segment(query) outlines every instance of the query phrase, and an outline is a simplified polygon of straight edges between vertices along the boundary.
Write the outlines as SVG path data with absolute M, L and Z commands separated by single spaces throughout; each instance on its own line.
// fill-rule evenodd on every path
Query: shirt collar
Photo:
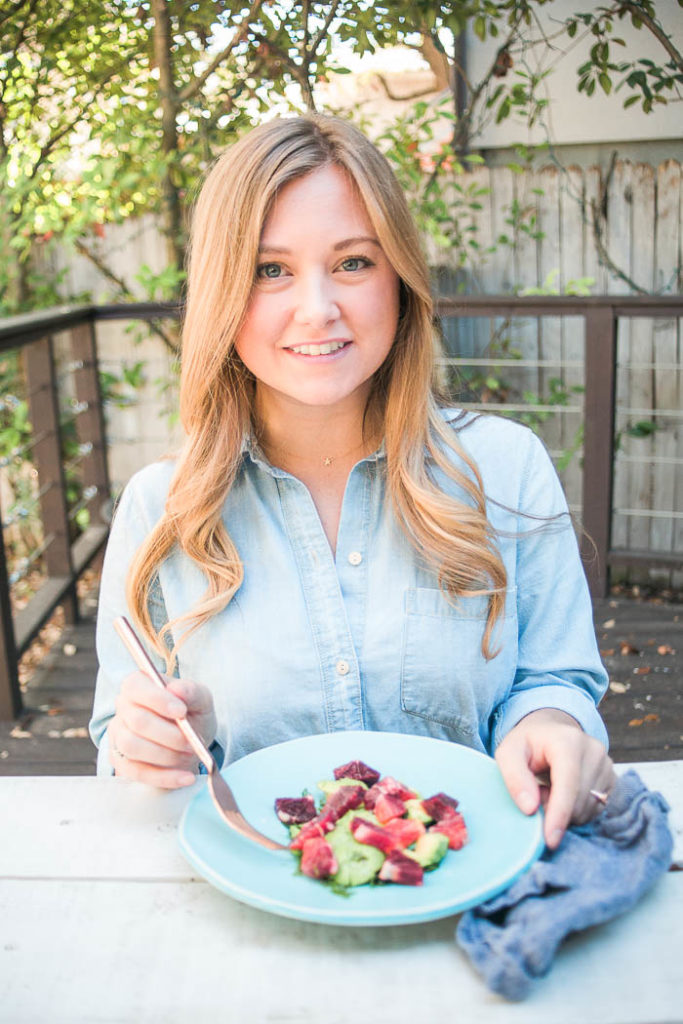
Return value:
M 287 472 L 271 464 L 254 434 L 249 432 L 243 439 L 241 449 L 243 457 L 248 457 L 254 465 L 258 466 L 275 477 L 282 478 L 290 476 Z M 360 463 L 376 463 L 386 457 L 385 441 L 383 437 L 379 447 L 373 452 L 360 461 Z

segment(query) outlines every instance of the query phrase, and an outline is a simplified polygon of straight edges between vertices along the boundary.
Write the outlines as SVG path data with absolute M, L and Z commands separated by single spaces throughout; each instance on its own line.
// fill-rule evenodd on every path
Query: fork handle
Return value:
M 162 689 L 166 691 L 167 685 L 162 676 L 156 668 L 129 622 L 124 616 L 114 618 L 113 625 L 131 655 L 137 666 L 148 678 Z M 194 752 L 211 775 L 218 767 L 212 755 L 195 729 L 187 719 L 176 719 L 177 725 L 190 744 Z

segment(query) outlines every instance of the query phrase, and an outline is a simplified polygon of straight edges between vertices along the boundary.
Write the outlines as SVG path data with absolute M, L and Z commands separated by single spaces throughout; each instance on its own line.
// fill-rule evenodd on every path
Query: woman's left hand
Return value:
M 547 847 L 557 849 L 568 826 L 587 822 L 602 809 L 602 804 L 589 790 L 608 794 L 616 780 L 612 763 L 602 743 L 584 733 L 575 718 L 557 709 L 541 709 L 527 715 L 510 730 L 497 749 L 495 757 L 506 785 L 516 804 L 526 814 L 535 813 L 543 799 L 537 774 L 548 774 L 550 778 L 550 791 L 546 802 L 544 831 Z

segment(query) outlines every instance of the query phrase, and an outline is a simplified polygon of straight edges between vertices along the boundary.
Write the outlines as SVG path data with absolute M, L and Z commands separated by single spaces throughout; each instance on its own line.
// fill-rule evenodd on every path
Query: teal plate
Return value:
M 504 890 L 539 857 L 544 847 L 541 815 L 526 816 L 517 809 L 507 791 L 494 760 L 467 747 L 425 737 L 383 732 L 351 731 L 309 736 L 261 749 L 229 765 L 223 771 L 247 820 L 262 832 L 280 842 L 287 842 L 287 832 L 274 813 L 275 798 L 300 796 L 304 789 L 318 796 L 317 781 L 332 778 L 335 767 L 360 758 L 383 775 L 392 775 L 425 797 L 442 790 L 457 798 L 468 829 L 469 841 L 461 851 L 449 850 L 440 867 L 425 874 L 423 886 L 375 885 L 356 887 L 346 897 L 298 872 L 296 858 L 287 851 L 269 851 L 233 832 L 220 818 L 205 787 L 188 803 L 179 826 L 179 841 L 184 856 L 205 879 L 234 899 L 277 915 L 333 925 L 370 926 L 409 924 L 439 919 L 478 904 Z

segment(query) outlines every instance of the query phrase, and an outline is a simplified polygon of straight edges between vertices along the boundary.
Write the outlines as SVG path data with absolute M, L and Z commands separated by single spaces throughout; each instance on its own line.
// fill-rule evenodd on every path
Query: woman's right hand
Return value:
M 198 759 L 177 724 L 178 720 L 187 717 L 208 747 L 214 741 L 216 729 L 216 719 L 211 691 L 202 684 L 166 676 L 167 690 L 162 690 L 141 672 L 134 672 L 125 678 L 116 702 L 116 713 L 108 725 L 109 757 L 116 775 L 130 780 L 143 782 L 161 788 L 172 789 L 193 784 L 198 770 Z

